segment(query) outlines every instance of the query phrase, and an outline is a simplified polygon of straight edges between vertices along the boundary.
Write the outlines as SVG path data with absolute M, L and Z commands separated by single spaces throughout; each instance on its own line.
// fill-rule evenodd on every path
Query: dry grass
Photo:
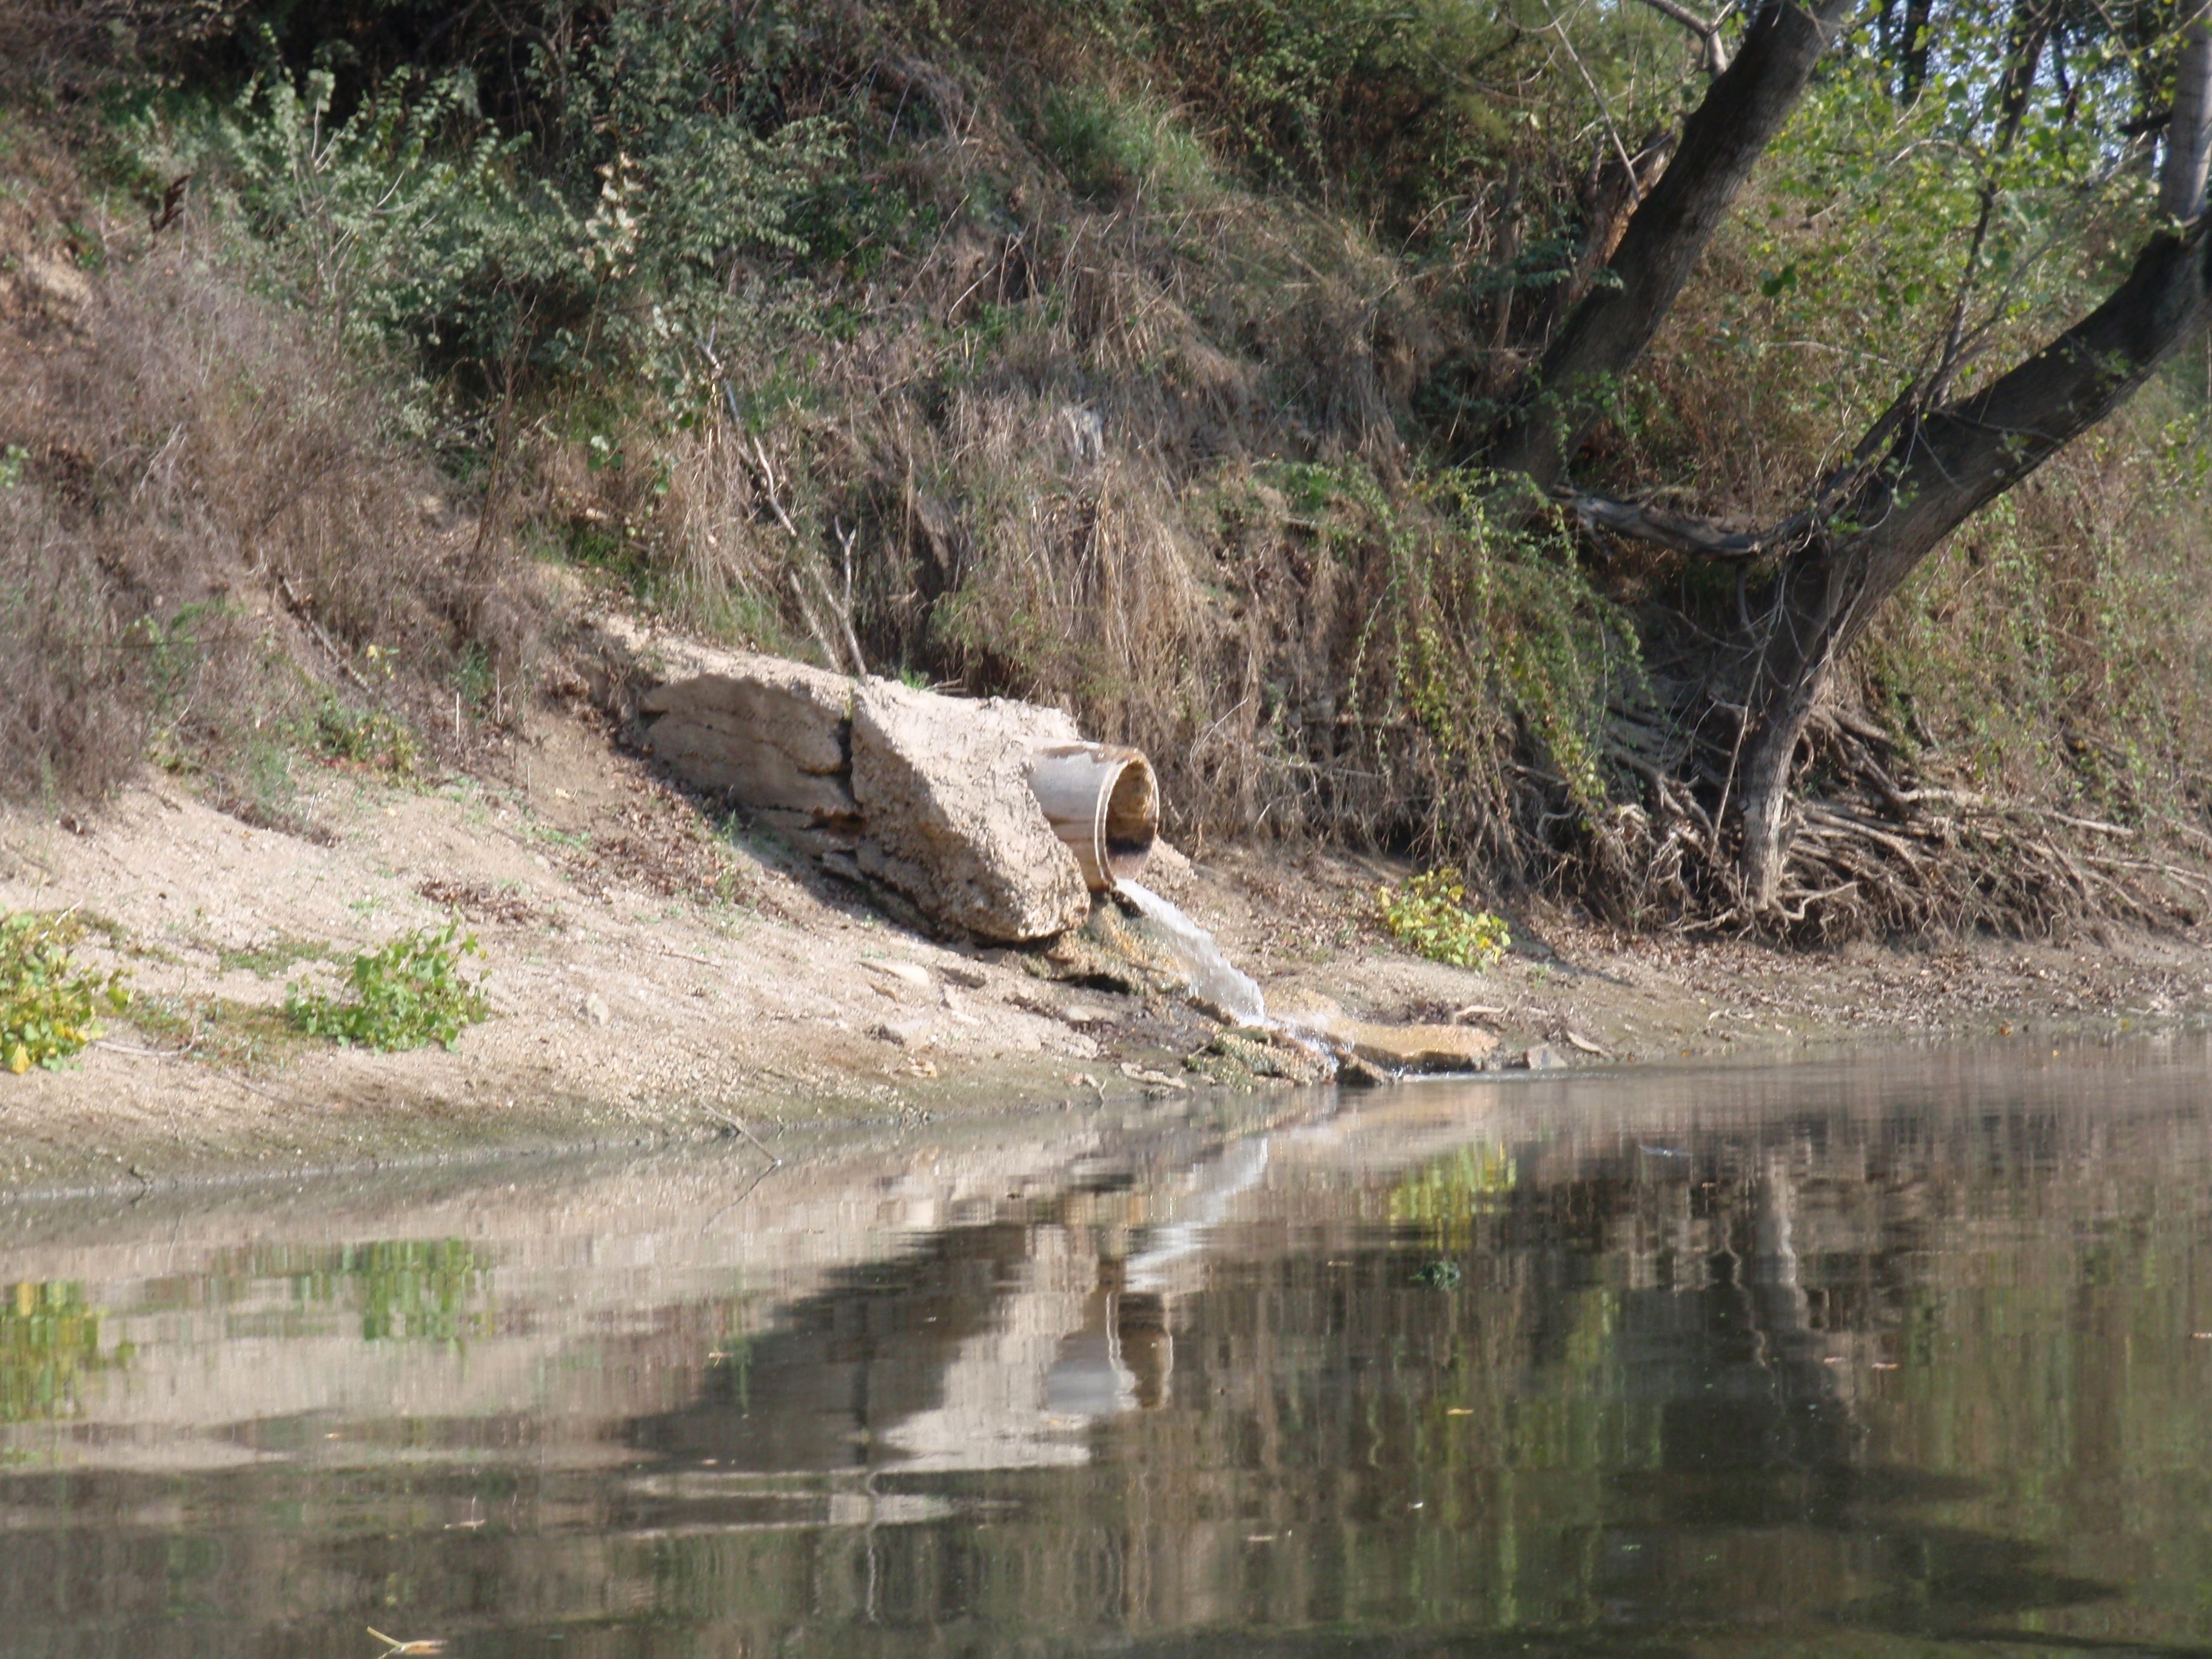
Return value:
M 1045 175 L 1018 139 L 983 114 L 946 149 L 994 145 L 1000 171 L 1028 173 L 1034 240 L 993 224 L 957 183 L 979 166 L 973 155 L 941 155 L 946 229 L 907 267 L 893 269 L 853 334 L 819 342 L 774 327 L 720 353 L 735 400 L 757 414 L 746 427 L 718 419 L 669 441 L 641 423 L 616 447 L 661 456 L 665 471 L 592 469 L 584 445 L 538 422 L 521 461 L 518 516 L 555 526 L 696 626 L 758 647 L 890 672 L 1062 704 L 1099 734 L 1141 745 L 1160 763 L 1175 833 L 1198 842 L 1267 830 L 1400 839 L 1423 828 L 1432 790 L 1380 791 L 1340 716 L 1342 688 L 1389 576 L 1375 547 L 1324 551 L 1263 475 L 1286 460 L 1389 480 L 1407 476 L 1410 394 L 1443 336 L 1387 258 L 1324 215 L 1222 185 L 1171 216 L 1085 202 Z
M 149 248 L 111 239 L 112 275 L 82 278 L 83 305 L 19 303 L 0 322 L 0 446 L 15 449 L 14 487 L 0 493 L 0 667 L 12 691 L 0 715 L 0 788 L 13 795 L 100 793 L 131 774 L 150 750 L 250 795 L 252 771 L 301 711 L 324 698 L 441 704 L 443 684 L 468 654 L 514 678 L 534 647 L 536 600 L 501 548 L 482 546 L 428 465 L 378 432 L 378 389 L 320 343 L 309 326 L 253 298 L 202 242 L 173 234 Z M 18 240 L 67 215 L 18 216 Z
M 0 788 L 11 797 L 105 791 L 135 769 L 145 746 L 149 702 L 143 654 L 129 649 L 110 602 L 103 574 L 81 543 L 64 532 L 37 492 L 20 487 L 0 495 L 0 681 L 9 689 L 0 702 Z
M 1176 833 L 1198 843 L 1260 831 L 1510 849 L 1492 750 L 1512 732 L 1486 713 L 1461 742 L 1439 742 L 1399 708 L 1407 567 L 1458 556 L 1402 486 L 1413 471 L 1414 396 L 1441 359 L 1478 350 L 1451 270 L 1417 274 L 1340 216 L 1215 168 L 1179 113 L 1133 84 L 1111 90 L 1142 109 L 1106 168 L 1062 168 L 1046 140 L 1048 99 L 1026 77 L 1073 84 L 1097 73 L 1083 45 L 1030 7 L 956 7 L 976 58 L 933 63 L 848 6 L 823 9 L 812 82 L 782 88 L 793 113 L 879 85 L 936 115 L 896 156 L 898 192 L 935 210 L 939 233 L 890 255 L 860 293 L 833 271 L 823 293 L 770 281 L 760 325 L 721 337 L 728 397 L 746 412 L 669 435 L 664 412 L 595 386 L 526 404 L 506 425 L 489 528 L 556 543 L 684 621 L 734 641 L 1068 706 L 1088 727 L 1158 757 Z M 156 360 L 124 372 L 88 362 L 70 401 L 118 416 L 74 443 L 190 525 L 179 532 L 280 630 L 307 617 L 344 647 L 398 642 L 435 668 L 458 640 L 508 637 L 495 571 L 441 557 L 408 578 L 360 551 L 348 501 L 307 489 L 264 501 L 251 475 L 204 489 L 249 448 L 287 478 L 355 476 L 367 521 L 404 525 L 420 517 L 389 456 L 346 451 L 309 390 L 179 412 L 131 405 L 176 369 Z M 1318 523 L 1273 480 L 1284 465 L 1316 466 L 1398 495 L 1389 522 Z M 153 360 L 204 332 L 179 295 L 148 289 L 125 337 Z M 176 587 L 132 577 L 118 614 Z M 1420 617 L 1446 632 L 1468 624 L 1455 600 Z M 292 655 L 328 659 L 312 628 L 295 628 Z M 584 431 L 632 459 L 611 468 Z

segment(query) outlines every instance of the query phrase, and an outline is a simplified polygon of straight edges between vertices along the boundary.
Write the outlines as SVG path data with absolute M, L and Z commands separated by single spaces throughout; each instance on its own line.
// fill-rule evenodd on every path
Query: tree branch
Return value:
M 1600 495 L 1560 485 L 1549 492 L 1551 499 L 1571 512 L 1585 526 L 1697 557 L 1724 562 L 1753 561 L 1787 544 L 1805 528 L 1803 514 L 1757 532 L 1729 531 L 1708 518 L 1666 513 L 1640 503 Z
M 1645 3 L 1692 32 L 1700 42 L 1707 73 L 1716 78 L 1729 68 L 1729 55 L 1719 32 L 1721 25 L 1733 8 L 1733 0 L 1710 21 L 1672 0 L 1644 0 Z
M 1643 193 L 1634 163 L 1616 126 L 1604 96 L 1576 50 L 1562 23 L 1547 5 L 1549 25 L 1591 94 L 1613 147 L 1625 173 L 1632 200 L 1640 200 Z
M 1685 125 L 1676 154 L 1632 216 L 1606 269 L 1611 276 L 1577 307 L 1530 379 L 1528 393 L 1494 437 L 1486 459 L 1495 469 L 1524 472 L 1547 490 L 1554 483 L 1666 317 L 1755 165 L 1799 101 L 1811 73 L 1853 0 L 1774 0 L 1752 21 L 1733 60 Z
M 1944 399 L 1961 364 L 1968 315 L 2000 192 L 2002 171 L 2021 129 L 2031 89 L 2056 20 L 2054 8 L 2040 0 L 2019 0 L 2009 30 L 2009 46 L 1998 94 L 1999 118 L 1996 137 L 1984 165 L 1977 221 L 1970 241 L 1941 356 L 1929 384 L 1929 401 Z
M 1856 641 L 1881 606 L 1950 532 L 2124 402 L 2175 353 L 2212 325 L 2212 237 L 2201 224 L 2185 235 L 2161 232 L 2148 240 L 2125 279 L 2095 310 L 1980 392 L 1907 418 L 1832 519 L 1791 551 L 1777 576 L 1773 608 L 1761 639 L 1742 757 L 1741 871 L 1753 910 L 1770 911 L 1780 883 L 1784 814 L 1793 754 L 1833 665 Z

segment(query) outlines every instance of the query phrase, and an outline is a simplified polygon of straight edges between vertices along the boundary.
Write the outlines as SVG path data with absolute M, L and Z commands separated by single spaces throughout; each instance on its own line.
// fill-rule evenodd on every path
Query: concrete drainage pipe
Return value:
M 1037 751 L 1030 760 L 1029 784 L 1053 830 L 1076 856 L 1086 882 L 1094 891 L 1111 890 L 1119 881 L 1139 875 L 1158 835 L 1158 793 L 1156 777 L 1146 757 L 1134 749 L 1088 743 L 1057 745 Z

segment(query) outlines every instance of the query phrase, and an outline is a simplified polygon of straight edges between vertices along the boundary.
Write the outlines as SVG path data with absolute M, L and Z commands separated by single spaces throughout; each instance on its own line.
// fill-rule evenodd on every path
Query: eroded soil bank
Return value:
M 734 1134 L 739 1123 L 769 1146 L 799 1123 L 908 1121 L 957 1111 L 1055 1111 L 1073 1102 L 1132 1102 L 1213 1085 L 1188 1065 L 1219 1029 L 1183 1006 L 1041 977 L 1023 953 L 957 950 L 901 927 L 768 838 L 713 821 L 583 717 L 550 716 L 485 773 L 424 783 L 339 768 L 313 772 L 280 830 L 245 823 L 156 776 L 95 815 L 0 815 L 0 910 L 76 908 L 90 927 L 84 959 L 130 970 L 137 1004 L 67 1070 L 0 1078 L 0 1191 L 24 1194 Z M 2017 1038 L 2184 1022 L 2212 1008 L 2212 954 L 2185 935 L 1803 954 L 1735 941 L 1626 939 L 1556 915 L 1519 916 L 1516 951 L 1492 973 L 1471 973 L 1409 957 L 1378 927 L 1375 890 L 1404 870 L 1339 855 L 1231 848 L 1169 870 L 1159 883 L 1284 1009 L 1331 1004 L 1374 1021 L 1464 1022 L 1498 1032 L 1501 1054 L 1579 1066 L 1790 1051 L 1859 1039 Z M 482 939 L 494 1017 L 447 1050 L 379 1055 L 300 1038 L 282 1018 L 288 983 L 331 987 L 352 954 L 458 913 Z

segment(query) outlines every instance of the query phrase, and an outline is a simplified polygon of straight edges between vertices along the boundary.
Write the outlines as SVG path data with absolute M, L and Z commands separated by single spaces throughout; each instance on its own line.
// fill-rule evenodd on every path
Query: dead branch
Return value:
M 307 627 L 331 659 L 335 666 L 364 693 L 370 690 L 368 683 L 312 611 L 312 596 L 303 596 L 296 590 L 289 575 L 279 574 L 278 586 L 288 608 Z
M 1644 504 L 1607 497 L 1560 485 L 1551 492 L 1552 499 L 1572 512 L 1584 526 L 1698 557 L 1724 561 L 1751 561 L 1778 550 L 1800 527 L 1796 519 L 1763 532 L 1729 531 L 1711 520 L 1663 512 Z

